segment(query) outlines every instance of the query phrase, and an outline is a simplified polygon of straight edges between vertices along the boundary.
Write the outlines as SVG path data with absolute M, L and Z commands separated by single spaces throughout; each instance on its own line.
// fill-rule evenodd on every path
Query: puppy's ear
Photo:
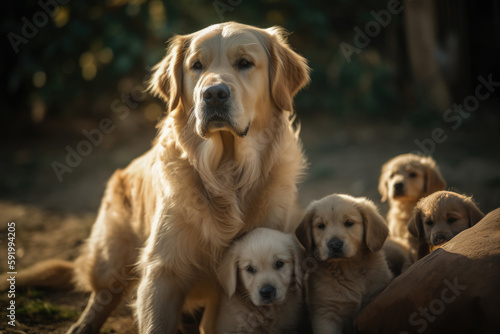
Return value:
M 387 164 L 384 164 L 381 170 L 381 174 L 379 180 L 378 190 L 381 196 L 382 196 L 381 201 L 382 202 L 383 202 L 387 201 L 388 197 L 388 180 L 389 174 L 388 170 L 389 166 L 389 163 L 385 163 Z
M 312 234 L 312 221 L 314 217 L 315 213 L 314 208 L 308 208 L 302 220 L 297 228 L 296 227 L 295 234 L 297 239 L 302 245 L 305 249 L 307 253 L 313 251 L 314 245 Z
M 364 236 L 366 245 L 369 250 L 374 253 L 379 251 L 382 247 L 389 234 L 389 230 L 384 219 L 380 214 L 374 203 L 367 199 L 362 199 L 362 201 L 358 202 L 359 208 L 363 218 L 365 230 Z
M 464 202 L 466 203 L 469 220 L 469 227 L 471 227 L 478 223 L 485 215 L 476 205 L 471 198 L 466 198 L 468 199 Z
M 299 90 L 305 86 L 310 80 L 309 73 L 310 69 L 305 58 L 302 57 L 291 49 L 286 40 L 286 34 L 284 30 L 277 27 L 266 29 L 270 36 L 269 46 L 268 44 L 270 63 L 270 86 L 272 99 L 277 107 L 281 110 L 293 112 L 293 98 Z
M 223 259 L 221 264 L 218 268 L 217 273 L 217 277 L 221 285 L 230 298 L 235 293 L 236 289 L 237 279 L 238 261 L 239 257 L 234 247 L 227 251 Z
M 424 167 L 425 177 L 425 194 L 431 194 L 437 191 L 444 190 L 446 189 L 446 183 L 439 170 L 434 160 L 430 157 L 420 159 Z
M 179 104 L 182 93 L 182 66 L 184 59 L 184 55 L 185 45 L 187 38 L 186 36 L 175 36 L 169 40 L 169 46 L 165 58 L 153 68 L 154 72 L 153 76 L 150 81 L 148 89 L 156 96 L 163 98 L 168 104 L 168 110 L 171 111 L 175 109 Z
M 302 268 L 303 252 L 293 236 L 294 235 L 290 235 L 290 249 L 292 253 L 293 257 L 294 274 L 296 285 L 297 283 L 298 288 L 302 288 L 303 278 L 304 274 Z
M 420 208 L 419 208 L 417 203 L 417 207 L 415 207 L 411 215 L 407 226 L 410 233 L 410 234 L 419 239 L 425 239 L 425 237 L 422 219 L 422 212 Z

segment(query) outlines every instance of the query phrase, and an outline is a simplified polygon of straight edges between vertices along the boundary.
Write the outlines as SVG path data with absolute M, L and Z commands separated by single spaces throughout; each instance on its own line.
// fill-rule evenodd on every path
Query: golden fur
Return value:
M 373 202 L 365 198 L 355 198 L 350 196 L 333 194 L 310 204 L 302 221 L 296 231 L 297 238 L 305 248 L 308 256 L 317 261 L 317 268 L 313 265 L 307 279 L 307 300 L 311 315 L 311 320 L 314 333 L 342 333 L 351 331 L 354 317 L 363 305 L 372 298 L 388 284 L 392 277 L 381 249 L 388 235 L 388 228 Z
M 408 224 L 408 228 L 411 234 L 418 239 L 419 243 L 418 252 L 418 259 L 422 258 L 436 248 L 441 246 L 450 240 L 460 232 L 473 226 L 483 218 L 484 214 L 470 198 L 454 192 L 446 191 L 438 191 L 420 200 L 417 205 Z
M 430 157 L 424 157 L 413 154 L 404 154 L 391 159 L 382 166 L 378 189 L 382 197 L 382 202 L 389 200 L 390 207 L 387 216 L 387 220 L 390 233 L 390 238 L 409 249 L 410 253 L 410 257 L 413 262 L 416 258 L 416 254 L 414 250 L 418 241 L 408 232 L 407 224 L 413 210 L 418 200 L 436 191 L 443 190 L 446 188 L 446 184 L 435 161 Z
M 152 148 L 124 169 L 116 171 L 109 181 L 92 232 L 73 268 L 80 287 L 92 291 L 87 307 L 76 324 L 70 329 L 69 333 L 96 333 L 125 294 L 135 289 L 138 280 L 136 314 L 140 333 L 176 333 L 182 310 L 189 311 L 200 306 L 206 306 L 201 326 L 204 333 L 213 332 L 215 313 L 217 309 L 218 287 L 215 269 L 227 248 L 235 238 L 260 226 L 293 232 L 299 221 L 296 185 L 306 165 L 297 131 L 293 125 L 293 96 L 309 82 L 309 69 L 304 58 L 292 51 L 285 39 L 285 32 L 279 28 L 262 29 L 231 22 L 211 26 L 192 34 L 172 38 L 165 59 L 156 66 L 150 90 L 167 102 L 167 116 L 159 123 L 159 132 Z M 211 103 L 205 93 L 213 86 L 225 87 L 227 93 L 224 99 L 217 93 Z
M 218 277 L 225 292 L 221 297 L 217 320 L 217 333 L 291 333 L 296 331 L 301 318 L 303 303 L 301 286 L 303 275 L 301 265 L 303 255 L 300 247 L 292 234 L 287 234 L 266 228 L 257 228 L 235 242 L 227 253 L 218 270 Z

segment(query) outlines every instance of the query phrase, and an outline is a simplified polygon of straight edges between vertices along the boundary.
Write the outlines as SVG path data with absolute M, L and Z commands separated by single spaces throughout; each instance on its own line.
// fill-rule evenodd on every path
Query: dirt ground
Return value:
M 126 166 L 129 161 L 148 149 L 155 133 L 154 124 L 136 116 L 116 123 L 116 131 L 103 137 L 103 141 L 70 173 L 63 174 L 63 181 L 59 182 L 51 166 L 54 161 L 64 162 L 67 145 L 74 148 L 82 140 L 81 129 L 93 129 L 97 123 L 78 121 L 55 123 L 42 129 L 33 137 L 0 143 L 0 256 L 0 272 L 7 272 L 7 222 L 16 222 L 16 270 L 20 270 L 38 261 L 49 258 L 74 259 L 78 253 L 78 249 L 89 233 L 107 180 L 114 169 Z M 414 128 L 407 121 L 397 122 L 382 121 L 372 122 L 340 121 L 325 117 L 302 119 L 302 137 L 310 164 L 307 176 L 299 190 L 300 201 L 303 206 L 330 193 L 344 193 L 368 197 L 378 204 L 384 215 L 388 206 L 380 201 L 377 185 L 381 165 L 392 157 L 418 149 L 414 141 L 429 138 L 436 127 L 442 127 L 447 137 L 443 143 L 436 145 L 433 155 L 441 169 L 449 188 L 472 196 L 485 213 L 500 206 L 500 133 L 498 124 L 489 124 L 497 130 L 484 131 L 483 120 L 469 123 L 456 130 L 445 127 L 437 121 L 431 126 Z M 85 306 L 87 297 L 85 293 L 31 290 L 26 292 L 15 292 L 18 309 L 16 327 L 8 326 L 5 313 L 6 293 L 0 292 L 1 313 L 0 328 L 1 333 L 64 333 Z M 123 306 L 113 314 L 104 327 L 103 333 L 135 333 L 132 317 L 127 307 Z

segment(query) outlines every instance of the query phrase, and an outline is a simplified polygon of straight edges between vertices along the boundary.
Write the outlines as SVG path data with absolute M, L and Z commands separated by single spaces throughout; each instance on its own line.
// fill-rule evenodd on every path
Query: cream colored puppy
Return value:
M 218 271 L 218 278 L 225 291 L 221 297 L 217 321 L 217 333 L 286 333 L 295 332 L 301 318 L 303 303 L 301 288 L 303 276 L 301 270 L 302 251 L 292 234 L 287 234 L 267 228 L 257 228 L 236 241 L 228 251 Z
M 307 279 L 308 303 L 314 333 L 344 333 L 352 330 L 354 317 L 363 305 L 385 287 L 390 281 L 392 277 L 381 249 L 388 235 L 388 228 L 373 202 L 365 198 L 356 198 L 346 195 L 333 194 L 317 201 L 312 202 L 307 209 L 304 217 L 296 232 L 298 239 L 306 249 L 308 256 L 317 260 L 317 268 L 312 268 Z

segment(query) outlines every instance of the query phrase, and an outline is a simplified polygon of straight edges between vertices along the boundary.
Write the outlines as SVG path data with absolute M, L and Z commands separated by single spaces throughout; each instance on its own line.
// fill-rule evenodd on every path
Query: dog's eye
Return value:
M 352 221 L 348 220 L 344 223 L 344 225 L 347 229 L 348 228 L 352 227 L 354 224 Z
M 393 178 L 395 178 L 393 177 L 397 174 L 393 173 L 390 175 L 391 180 Z
M 256 269 L 251 266 L 248 266 L 246 269 L 247 272 L 253 275 L 254 274 L 256 273 Z
M 191 68 L 194 70 L 198 71 L 202 70 L 203 66 L 202 66 L 201 62 L 197 61 L 196 62 L 192 64 Z
M 433 221 L 430 220 L 425 223 L 425 224 L 429 226 L 433 226 Z
M 449 217 L 451 218 L 448 218 L 447 222 L 450 224 L 451 224 L 457 221 L 457 218 L 453 217 Z
M 276 260 L 275 267 L 274 265 L 275 269 L 279 269 L 283 267 L 284 266 L 284 262 L 279 260 L 277 262 Z
M 414 172 L 410 172 L 409 175 L 410 178 L 413 178 L 417 176 L 418 175 Z
M 326 226 L 325 225 L 324 223 L 319 223 L 317 226 L 318 229 L 323 230 L 324 230 Z
M 239 70 L 244 70 L 249 68 L 253 66 L 253 63 L 252 63 L 246 59 L 243 58 L 239 60 L 237 64 Z

